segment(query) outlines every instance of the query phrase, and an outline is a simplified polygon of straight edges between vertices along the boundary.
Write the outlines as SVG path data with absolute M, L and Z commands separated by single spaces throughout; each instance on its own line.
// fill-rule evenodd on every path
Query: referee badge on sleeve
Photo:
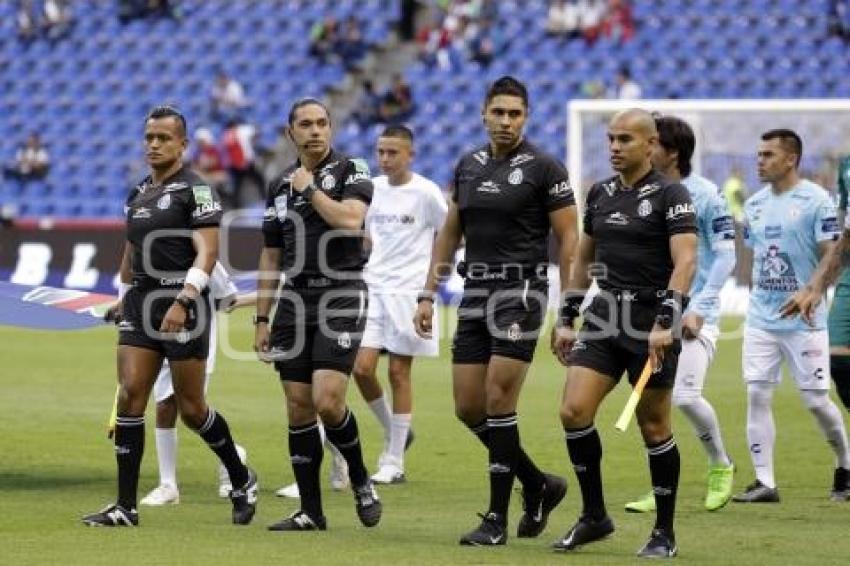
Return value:
M 287 197 L 284 195 L 280 195 L 282 196 L 275 197 L 274 201 L 275 209 L 277 216 L 278 220 L 284 221 L 286 216 L 287 210 Z

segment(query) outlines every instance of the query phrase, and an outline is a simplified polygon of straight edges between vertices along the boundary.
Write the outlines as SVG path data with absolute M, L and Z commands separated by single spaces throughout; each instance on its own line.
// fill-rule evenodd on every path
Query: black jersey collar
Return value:
M 617 175 L 615 179 L 617 190 L 629 190 L 638 188 L 651 182 L 656 180 L 661 175 L 653 168 L 651 168 L 646 175 L 637 181 L 630 187 L 624 184 L 620 175 Z
M 336 150 L 332 147 L 330 147 L 328 154 L 317 164 L 314 167 L 312 171 L 318 171 L 333 160 L 339 158 L 339 155 Z M 295 169 L 302 166 L 300 158 L 297 158 L 295 166 Z
M 525 136 L 523 136 L 519 144 L 515 147 L 507 154 L 503 157 L 498 159 L 494 158 L 492 151 L 492 145 L 488 142 L 485 147 L 485 149 L 488 159 L 496 161 L 503 161 L 507 160 L 511 158 L 521 151 L 527 150 L 528 146 L 528 142 Z
M 152 175 L 148 175 L 139 185 L 139 191 L 144 192 L 148 190 L 166 186 L 172 182 L 178 179 L 185 174 L 189 167 L 184 163 L 177 171 L 165 179 L 158 185 L 154 185 Z

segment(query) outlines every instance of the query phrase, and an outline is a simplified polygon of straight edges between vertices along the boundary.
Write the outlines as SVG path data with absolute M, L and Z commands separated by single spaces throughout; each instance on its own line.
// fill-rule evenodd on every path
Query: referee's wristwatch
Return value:
M 270 320 L 268 316 L 260 315 L 254 315 L 253 318 L 253 323 L 255 326 L 259 324 L 267 324 L 271 321 Z
M 301 193 L 302 197 L 309 202 L 311 202 L 313 197 L 317 191 L 317 188 L 315 184 L 311 182 L 307 187 L 305 187 Z
M 195 303 L 194 299 L 184 295 L 178 295 L 174 300 L 174 302 L 182 307 L 188 316 L 191 312 L 191 310 Z

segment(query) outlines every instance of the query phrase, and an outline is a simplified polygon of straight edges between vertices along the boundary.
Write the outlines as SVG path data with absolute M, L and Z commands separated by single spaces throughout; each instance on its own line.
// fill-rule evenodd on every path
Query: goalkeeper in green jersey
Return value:
M 837 393 L 845 407 L 850 411 L 850 269 L 844 269 L 836 285 L 834 298 L 829 315 L 828 322 L 831 374 L 835 384 Z M 844 216 L 845 234 L 848 224 L 847 212 L 848 206 L 848 192 L 850 192 L 850 156 L 845 156 L 839 163 L 837 185 L 839 197 L 839 214 Z M 846 266 L 848 258 L 846 252 L 842 258 L 842 269 Z

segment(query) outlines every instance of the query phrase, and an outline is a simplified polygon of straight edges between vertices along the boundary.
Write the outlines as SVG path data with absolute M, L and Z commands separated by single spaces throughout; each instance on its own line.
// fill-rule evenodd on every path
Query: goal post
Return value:
M 567 106 L 567 165 L 574 189 L 582 204 L 586 189 L 594 182 L 612 175 L 608 160 L 606 130 L 608 121 L 615 112 L 630 108 L 639 108 L 685 119 L 695 131 L 697 144 L 693 162 L 694 171 L 721 185 L 733 167 L 740 167 L 749 190 L 754 191 L 758 185 L 755 173 L 755 155 L 761 133 L 772 128 L 791 128 L 801 135 L 804 148 L 801 169 L 805 177 L 828 182 L 827 189 L 834 188 L 837 158 L 850 152 L 850 99 L 727 99 L 705 100 L 571 100 Z

